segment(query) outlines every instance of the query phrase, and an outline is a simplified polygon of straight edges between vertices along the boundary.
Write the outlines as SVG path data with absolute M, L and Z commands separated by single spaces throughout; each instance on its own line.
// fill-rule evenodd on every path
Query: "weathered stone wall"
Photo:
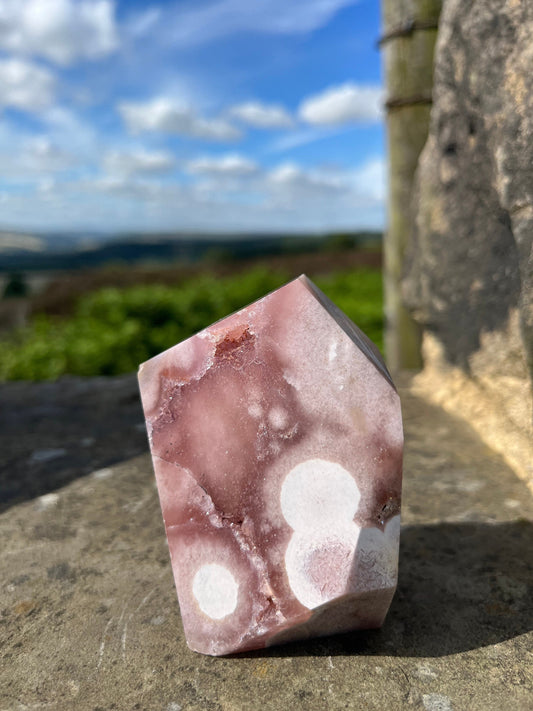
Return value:
M 429 137 L 420 159 L 414 196 L 415 228 L 407 260 L 403 288 L 405 300 L 425 330 L 424 357 L 427 369 L 442 377 L 451 376 L 454 404 L 473 420 L 503 453 L 516 458 L 524 476 L 531 476 L 531 379 L 533 364 L 533 5 L 523 0 L 446 0 L 441 16 L 435 66 L 434 89 Z M 493 425 L 487 429 L 488 409 Z M 442 404 L 451 397 L 441 393 Z M 472 402 L 466 402 L 466 389 Z

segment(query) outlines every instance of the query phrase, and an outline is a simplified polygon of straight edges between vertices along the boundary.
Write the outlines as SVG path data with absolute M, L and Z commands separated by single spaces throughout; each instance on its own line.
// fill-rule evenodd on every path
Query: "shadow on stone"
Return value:
M 479 523 L 451 523 L 409 526 L 401 531 L 400 578 L 397 592 L 383 628 L 379 630 L 357 632 L 278 647 L 238 656 L 261 657 L 364 655 L 413 657 L 439 657 L 495 644 L 525 633 L 533 628 L 533 523 L 520 520 L 512 523 L 495 524 Z
M 0 472 L 0 513 L 16 504 L 47 494 L 87 474 L 148 451 L 148 445 L 135 374 L 111 378 L 64 377 L 57 381 L 40 383 L 26 382 L 3 383 L 0 387 L 0 447 L 1 451 Z

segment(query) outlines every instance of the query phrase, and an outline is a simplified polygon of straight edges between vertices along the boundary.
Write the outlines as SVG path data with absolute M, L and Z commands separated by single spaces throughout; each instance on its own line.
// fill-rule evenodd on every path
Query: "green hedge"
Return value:
M 152 285 L 121 289 L 107 288 L 81 297 L 73 317 L 60 320 L 40 315 L 8 341 L 0 342 L 0 380 L 39 380 L 54 379 L 66 373 L 86 376 L 99 375 L 114 375 L 135 370 L 141 362 L 195 333 L 211 323 L 255 300 L 287 281 L 287 274 L 257 269 L 223 279 L 206 275 L 186 281 L 176 287 Z M 381 348 L 383 323 L 381 274 L 377 271 L 359 270 L 316 279 L 316 283 Z

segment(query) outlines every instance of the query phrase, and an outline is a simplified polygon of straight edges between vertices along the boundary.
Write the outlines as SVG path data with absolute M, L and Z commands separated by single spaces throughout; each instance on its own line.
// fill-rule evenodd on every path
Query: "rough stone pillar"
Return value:
M 421 367 L 421 329 L 406 309 L 401 297 L 400 284 L 402 276 L 404 255 L 409 242 L 413 221 L 411 204 L 414 176 L 420 154 L 428 135 L 433 79 L 433 58 L 442 0 L 382 0 L 382 15 L 383 35 L 380 41 L 383 51 L 387 96 L 388 167 L 389 173 L 388 226 L 384 244 L 385 311 L 386 317 L 385 348 L 388 365 L 394 370 L 402 368 L 415 369 Z
M 484 0 L 480 2 L 446 0 L 440 17 L 429 136 L 419 160 L 415 182 L 416 217 L 406 257 L 402 293 L 407 305 L 424 330 L 424 373 L 416 379 L 425 394 L 457 416 L 463 417 L 533 487 L 533 6 L 521 0 Z

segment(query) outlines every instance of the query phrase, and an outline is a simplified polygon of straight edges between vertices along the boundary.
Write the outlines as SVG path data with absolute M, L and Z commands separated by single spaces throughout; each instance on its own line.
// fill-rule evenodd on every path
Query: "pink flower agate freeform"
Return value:
M 305 275 L 141 365 L 139 373 L 140 389 L 187 644 L 195 651 L 217 655 L 256 649 L 287 641 L 382 625 L 397 584 L 403 435 L 399 397 L 377 348 Z

